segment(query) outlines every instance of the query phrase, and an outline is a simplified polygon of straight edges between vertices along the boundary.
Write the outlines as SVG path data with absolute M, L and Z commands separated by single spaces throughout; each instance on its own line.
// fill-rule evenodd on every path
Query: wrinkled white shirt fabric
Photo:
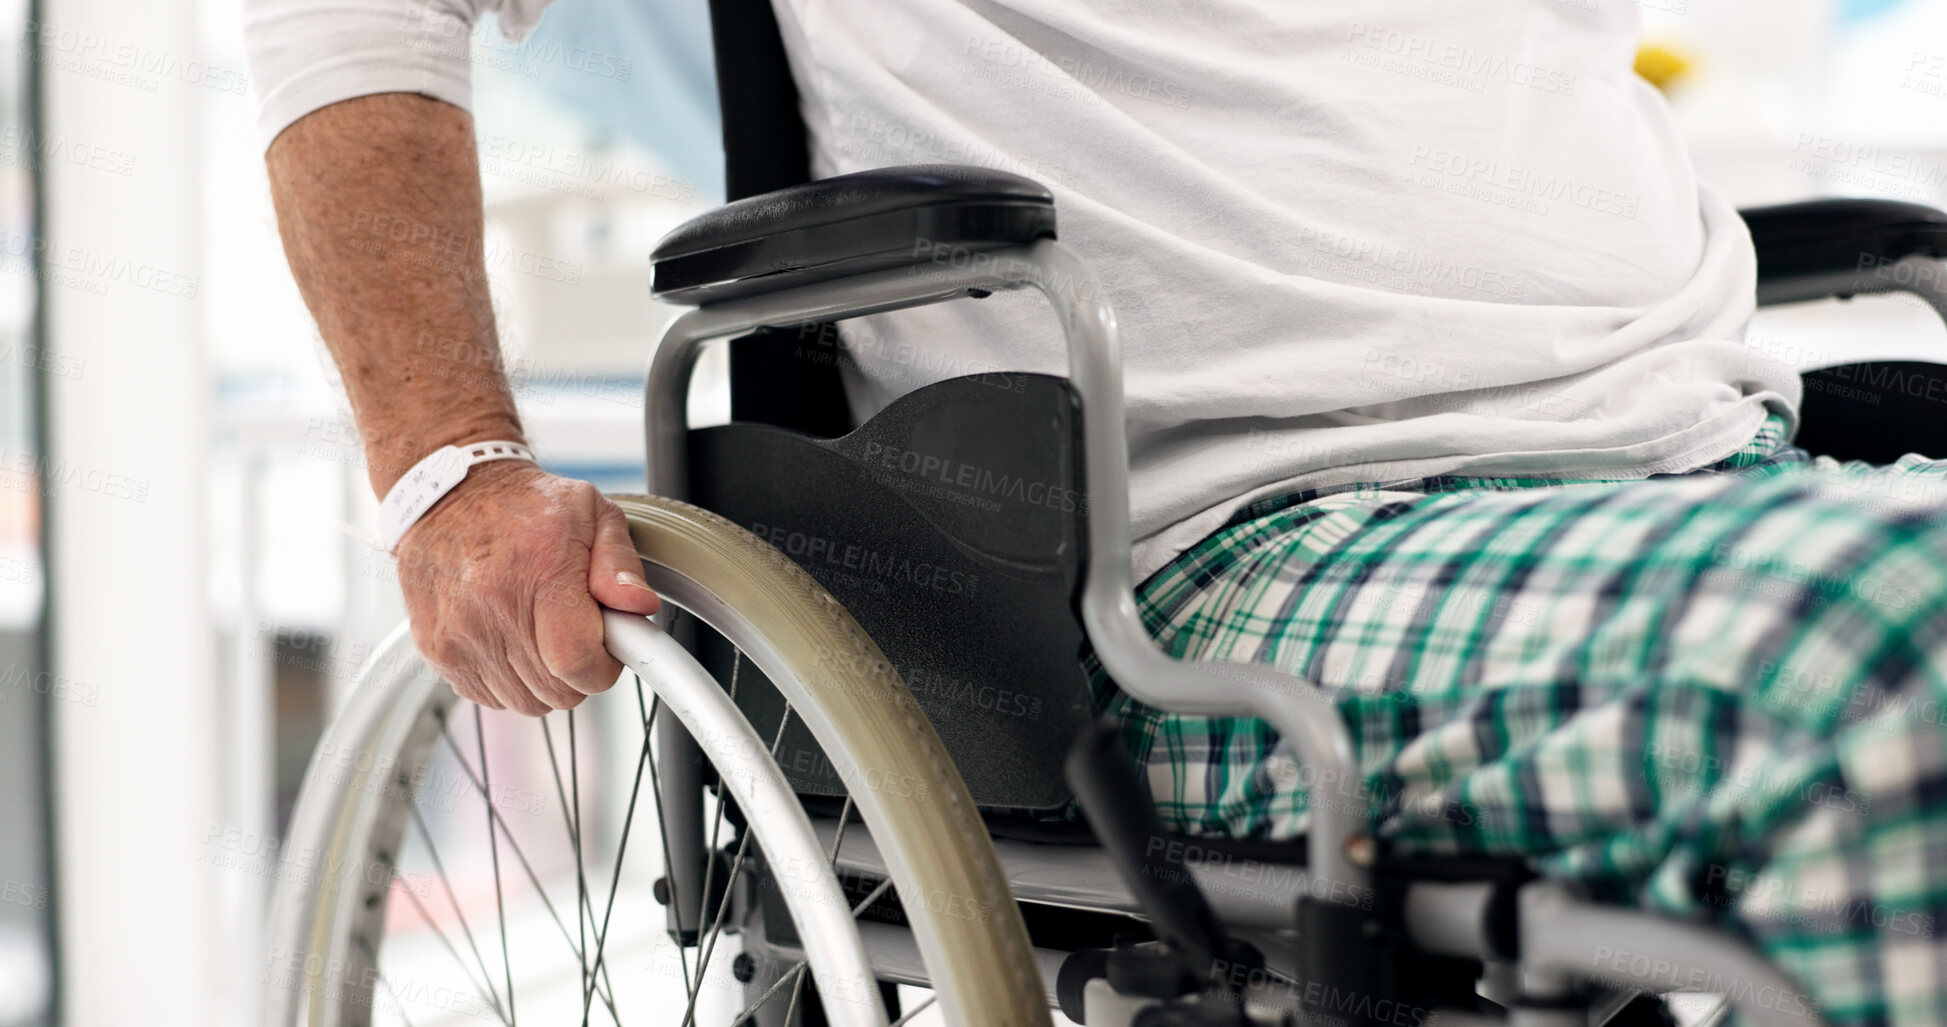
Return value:
M 1633 73 L 1637 6 L 1508 0 L 1441 6 L 1406 0 L 1298 4 L 1282 0 L 777 0 L 775 7 L 802 98 L 816 176 L 934 161 L 986 165 L 1035 177 L 1056 194 L 1060 236 L 1093 268 L 1118 316 L 1125 356 L 1137 576 L 1143 577 L 1221 525 L 1247 501 L 1298 489 L 1448 474 L 1623 479 L 1695 469 L 1737 450 L 1772 410 L 1796 422 L 1798 376 L 1742 344 L 1754 303 L 1755 253 L 1736 210 L 1696 176 L 1660 94 Z M 468 33 L 488 10 L 516 40 L 539 20 L 547 0 L 246 0 L 246 41 L 266 140 L 316 107 L 372 92 L 411 91 L 468 106 Z M 982 371 L 1064 372 L 1062 336 L 1037 295 L 1014 293 L 871 317 L 847 325 L 847 392 L 860 418 L 929 381 Z

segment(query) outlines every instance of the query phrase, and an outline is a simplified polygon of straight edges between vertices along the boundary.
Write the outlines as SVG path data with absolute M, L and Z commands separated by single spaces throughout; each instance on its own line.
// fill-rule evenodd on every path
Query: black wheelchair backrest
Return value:
M 770 540 L 821 582 L 853 615 L 894 664 L 945 741 L 978 805 L 1024 811 L 1061 809 L 1072 796 L 1061 761 L 1094 708 L 1080 663 L 1085 641 L 1076 606 L 1085 560 L 1086 515 L 1076 394 L 1062 378 L 988 373 L 918 388 L 851 432 L 839 371 L 845 353 L 830 324 L 754 332 L 729 343 L 732 424 L 690 432 L 690 499 Z M 770 0 L 710 0 L 729 205 L 693 221 L 663 241 L 654 260 L 657 295 L 705 304 L 732 296 L 758 265 L 766 279 L 808 281 L 861 267 L 823 268 L 825 252 L 857 254 L 867 219 L 827 217 L 829 210 L 866 211 L 893 228 L 885 238 L 959 240 L 976 249 L 1054 235 L 1052 198 L 1034 182 L 950 167 L 830 180 L 789 212 L 772 211 L 763 195 L 810 180 L 805 128 Z M 803 795 L 841 795 L 840 782 L 801 722 L 794 719 L 780 745 L 779 763 Z M 763 737 L 775 733 L 782 700 L 751 666 L 736 668 L 738 702 Z M 706 632 L 698 642 L 704 662 L 727 684 L 734 670 L 728 644 Z M 737 223 L 754 218 L 769 227 L 760 237 L 738 234 Z M 899 787 L 897 782 L 867 782 L 850 786 Z
M 1062 760 L 1093 708 L 1080 660 L 1085 640 L 1075 607 L 1083 567 L 1087 500 L 1081 477 L 1078 408 L 1073 390 L 1064 379 L 1028 374 L 989 374 L 950 379 L 909 393 L 852 433 L 830 440 L 764 424 L 737 423 L 690 432 L 691 499 L 765 538 L 814 575 L 857 619 L 894 665 L 940 733 L 979 805 L 1023 810 L 1058 810 L 1072 795 L 1061 773 Z M 843 795 L 835 774 L 800 721 L 793 720 L 780 747 L 779 762 L 801 794 Z M 738 703 L 764 738 L 775 733 L 782 700 L 751 666 L 736 667 Z M 732 654 L 719 639 L 704 639 L 703 660 L 726 683 L 732 678 Z M 897 782 L 863 782 L 866 787 L 899 787 Z M 813 346 L 827 333 L 806 333 Z

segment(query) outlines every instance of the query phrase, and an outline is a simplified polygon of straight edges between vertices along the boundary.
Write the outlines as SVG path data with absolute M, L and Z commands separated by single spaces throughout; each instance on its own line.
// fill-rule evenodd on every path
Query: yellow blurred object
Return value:
M 1677 50 L 1656 44 L 1645 44 L 1639 48 L 1634 64 L 1635 72 L 1660 90 L 1667 92 L 1670 86 L 1685 76 L 1693 65 L 1692 59 Z

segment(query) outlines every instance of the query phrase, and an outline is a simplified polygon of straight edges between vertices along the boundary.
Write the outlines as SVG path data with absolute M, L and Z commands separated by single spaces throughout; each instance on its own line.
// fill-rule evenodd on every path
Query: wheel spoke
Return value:
M 563 818 L 564 829 L 572 847 L 579 853 L 579 814 L 578 807 L 573 820 L 569 817 L 570 801 L 560 774 L 558 759 L 552 741 L 552 734 L 544 717 L 536 721 L 542 728 L 552 774 Z M 590 927 L 595 919 L 591 904 L 584 892 L 578 890 L 578 922 L 584 915 Z M 584 934 L 582 944 L 576 948 L 578 954 L 586 954 L 586 939 Z M 604 969 L 603 978 L 612 996 L 613 986 Z M 578 881 L 580 880 L 578 855 Z M 611 1013 L 615 1012 L 611 1003 Z
M 468 968 L 464 959 L 418 898 L 397 874 L 396 866 L 392 871 L 394 880 L 398 882 L 411 903 L 432 931 L 459 965 L 471 984 L 492 997 L 494 993 L 490 985 L 484 985 L 473 977 L 472 969 Z M 493 1008 L 496 1018 L 509 1027 L 505 1014 L 497 997 L 493 997 Z
M 655 803 L 656 818 L 663 856 L 665 885 L 667 890 L 669 908 L 675 911 L 680 929 L 680 898 L 677 892 L 666 822 L 662 815 L 660 780 L 656 760 L 652 757 L 648 765 L 651 782 L 652 799 Z M 692 984 L 689 965 L 687 961 L 687 948 L 678 941 L 677 950 L 687 999 L 693 1002 L 701 981 Z M 649 736 L 648 724 L 660 710 L 661 702 L 658 695 L 645 716 L 645 745 Z M 640 708 L 644 701 L 640 676 L 636 679 L 636 691 Z
M 892 886 L 892 878 L 886 878 L 869 893 L 852 907 L 852 916 L 855 918 L 885 894 Z
M 890 1024 L 889 1027 L 902 1027 L 918 1014 L 934 1004 L 937 998 L 937 993 L 930 994 L 923 1000 L 915 1005 L 913 1009 L 904 1014 Z
M 720 778 L 717 789 L 717 801 L 706 851 L 705 872 L 702 885 L 702 896 L 699 900 L 699 926 L 703 914 L 707 912 L 708 897 L 714 893 L 712 888 L 721 828 L 729 798 Z M 734 705 L 737 694 L 741 664 L 741 651 L 733 647 L 733 667 L 727 696 Z M 698 989 L 702 987 L 702 975 L 699 969 L 697 981 Z M 772 752 L 774 757 L 776 749 L 774 744 Z
M 787 1007 L 784 1019 L 784 1024 L 788 1025 L 792 1023 L 799 1003 L 801 999 L 806 973 L 800 972 L 797 977 L 792 990 L 790 1001 Z
M 828 864 L 835 872 L 836 866 L 836 860 L 840 850 L 849 819 L 854 807 L 854 801 L 848 790 L 842 808 L 834 838 L 828 858 Z
M 749 1020 L 759 1008 L 781 991 L 784 985 L 797 978 L 793 988 L 791 1005 L 784 1021 L 789 1025 L 791 1013 L 795 1011 L 800 987 L 803 982 L 803 973 L 808 964 L 801 959 L 764 993 L 748 1005 L 731 1027 L 735 1027 Z M 855 918 L 892 888 L 892 878 L 885 878 L 874 889 L 852 907 L 851 915 Z
M 649 729 L 654 725 L 645 723 L 643 742 L 620 835 L 607 903 L 596 937 L 596 945 L 593 963 L 596 969 L 605 972 L 605 942 L 618 891 L 621 872 L 635 809 L 638 801 L 644 768 L 650 757 L 650 740 Z M 584 997 L 583 1027 L 588 1027 L 590 1005 L 589 996 Z
M 552 777 L 557 793 L 558 804 L 562 816 L 565 836 L 577 858 L 577 932 L 583 939 L 573 947 L 578 955 L 586 956 L 585 921 L 593 919 L 592 910 L 580 889 L 579 858 L 580 846 L 577 804 L 570 799 L 568 788 L 561 775 L 557 754 L 548 720 L 544 717 L 536 720 L 542 729 Z
M 746 829 L 741 832 L 737 852 L 730 869 L 723 898 L 720 902 L 704 948 L 700 956 L 696 978 L 698 984 L 690 999 L 683 1022 L 683 1027 L 691 1027 L 694 1021 L 696 999 L 706 975 L 707 967 L 727 913 L 738 876 L 741 870 L 753 831 L 746 824 Z M 786 702 L 769 754 L 774 761 L 791 717 L 792 707 Z M 721 783 L 719 801 L 723 801 Z
M 583 1008 L 582 1027 L 590 1027 L 594 1000 L 599 995 L 616 1026 L 622 1025 L 609 975 L 607 943 L 646 770 L 651 785 L 665 870 L 665 898 L 681 924 L 684 914 L 675 890 L 671 841 L 663 815 L 655 733 L 662 702 L 637 674 L 635 684 L 643 736 L 611 867 L 609 891 L 605 899 L 591 886 L 580 788 L 578 728 L 574 709 L 567 711 L 568 774 L 563 775 L 549 723 L 541 722 L 549 764 L 562 812 L 562 826 L 574 859 L 576 930 L 569 931 L 505 817 L 493 802 L 491 761 L 479 707 L 473 711 L 478 774 L 453 737 L 444 708 L 429 711 L 438 724 L 442 738 L 486 807 L 497 926 L 501 944 L 503 997 L 484 958 L 424 817 L 414 802 L 407 807 L 429 853 L 473 958 L 471 964 L 417 895 L 403 887 L 418 914 L 461 969 L 466 980 L 486 993 L 502 1027 L 517 1027 L 506 886 L 498 844 L 503 835 L 514 858 L 538 894 L 582 972 Z M 687 998 L 681 1027 L 694 1027 L 709 966 L 727 924 L 757 826 L 738 819 L 734 851 L 723 847 L 722 827 L 734 798 L 723 779 L 718 779 L 699 904 L 704 931 L 693 973 L 681 937 L 677 947 Z M 810 973 L 809 961 L 801 957 L 735 1018 L 733 1027 L 750 1023 L 764 1005 L 790 990 L 786 1021 L 796 1017 Z M 827 855 L 828 870 L 834 872 L 855 807 L 854 797 L 847 793 Z M 787 700 L 778 719 L 768 755 L 775 762 L 795 711 Z M 851 907 L 854 919 L 891 891 L 893 881 L 882 879 Z M 739 691 L 742 651 L 734 649 L 727 691 L 733 703 Z M 401 1000 L 392 980 L 377 976 L 396 1004 Z M 895 1021 L 895 1027 L 933 1003 L 930 999 Z M 610 808 L 598 797 L 599 815 Z M 716 860 L 730 857 L 720 873 Z M 593 905 L 603 899 L 599 918 Z M 598 815 L 598 825 L 613 823 Z
M 518 1024 L 506 923 L 503 885 L 497 849 L 497 833 L 494 828 L 492 816 L 489 812 L 487 824 L 495 889 L 496 908 L 502 945 L 503 966 L 508 1018 L 511 1024 Z M 492 804 L 491 781 L 489 775 L 489 759 L 484 738 L 484 731 L 480 707 L 476 704 L 473 709 L 483 785 L 486 792 L 485 802 L 490 808 Z
M 782 991 L 785 985 L 801 980 L 808 965 L 801 960 L 783 975 L 745 1009 L 733 1022 L 731 1027 L 740 1027 L 751 1020 L 759 1009 Z M 787 1014 L 786 1022 L 788 1026 L 789 1019 Z
M 577 953 L 582 954 L 582 985 L 584 992 L 584 1007 L 589 1003 L 589 992 L 592 987 L 592 975 L 585 956 L 587 949 L 587 921 L 592 921 L 592 907 L 589 902 L 583 856 L 582 831 L 583 824 L 578 781 L 578 746 L 576 740 L 574 709 L 569 709 L 566 715 L 570 756 L 570 783 L 574 808 L 574 825 L 573 834 L 578 903 L 582 911 L 586 911 L 586 921 L 578 911 L 578 932 L 582 941 Z
M 449 878 L 445 871 L 432 836 L 415 803 L 408 803 L 407 807 L 415 826 L 426 845 L 439 879 L 463 930 L 463 934 L 486 983 L 486 989 L 503 1021 L 509 1019 L 497 991 L 492 988 L 491 977 Z M 414 904 L 418 904 L 417 896 L 413 896 Z
M 837 859 L 853 807 L 853 799 L 848 790 L 841 812 L 828 859 L 828 866 L 835 872 Z M 785 1023 L 789 1024 L 799 1002 L 805 978 L 802 973 L 793 989 L 790 1005 L 787 1010 Z M 852 914 L 855 918 L 860 911 L 874 901 L 890 882 L 889 878 L 885 882 L 854 909 Z
M 539 878 L 507 822 L 490 800 L 487 805 L 492 821 L 497 824 L 529 881 L 560 932 L 571 953 L 582 959 L 582 952 L 576 948 L 574 937 L 568 932 Z M 488 795 L 481 781 L 453 740 L 443 715 L 436 715 L 444 741 L 473 786 L 485 799 Z M 612 993 L 603 997 L 612 1016 L 615 1012 Z

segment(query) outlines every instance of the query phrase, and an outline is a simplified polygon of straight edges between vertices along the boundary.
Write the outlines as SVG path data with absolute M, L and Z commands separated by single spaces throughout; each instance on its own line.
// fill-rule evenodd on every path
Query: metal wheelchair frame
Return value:
M 649 369 L 646 396 L 651 487 L 658 494 L 683 499 L 686 479 L 686 395 L 701 343 L 765 327 L 786 329 L 1016 288 L 1035 288 L 1047 298 L 1064 327 L 1071 382 L 1082 399 L 1085 480 L 1091 494 L 1090 557 L 1082 596 L 1082 616 L 1095 651 L 1108 672 L 1133 698 L 1173 713 L 1260 716 L 1291 740 L 1321 780 L 1358 780 L 1358 769 L 1345 725 L 1316 684 L 1261 666 L 1181 662 L 1164 655 L 1144 630 L 1134 604 L 1121 363 L 1113 314 L 1081 261 L 1065 245 L 1050 239 L 985 253 L 946 251 L 915 265 L 827 281 L 691 309 L 667 327 Z M 1663 917 L 1587 902 L 1562 883 L 1534 881 L 1512 890 L 1491 882 L 1415 882 L 1400 897 L 1410 942 L 1424 952 L 1483 961 L 1512 991 L 1507 1022 L 1515 1027 L 1566 1027 L 1588 1023 L 1588 1011 L 1574 1000 L 1578 980 L 1598 981 L 1624 989 L 1672 991 L 1672 984 L 1717 981 L 1747 1022 L 1764 1026 L 1821 1022 L 1795 984 L 1743 944 L 1717 931 Z M 1346 803 L 1314 804 L 1306 839 L 1307 867 L 1275 876 L 1276 886 L 1240 895 L 1234 883 L 1192 870 L 1204 882 L 1234 886 L 1219 900 L 1219 911 L 1250 932 L 1271 966 L 1300 974 L 1305 953 L 1281 930 L 1292 923 L 1268 912 L 1323 902 L 1352 910 L 1372 894 L 1376 846 L 1363 817 Z M 1081 908 L 1143 913 L 1128 887 L 1116 881 L 1103 849 L 1026 846 L 1002 841 L 1000 851 L 1019 900 Z M 683 757 L 685 738 L 666 721 L 663 745 L 665 810 L 676 809 L 701 781 L 679 770 L 696 765 Z M 895 930 L 868 931 L 868 949 L 881 976 L 921 983 L 909 945 L 901 948 Z M 1131 1022 L 1145 1004 L 1116 996 L 1100 978 L 1087 986 L 1091 1026 Z M 701 821 L 692 821 L 692 831 L 671 822 L 672 874 L 702 865 Z M 854 871 L 871 872 L 876 865 L 868 837 L 852 834 L 840 850 L 839 865 Z M 1246 1008 L 1263 1008 L 1269 1016 L 1291 1006 L 1246 996 Z M 1517 929 L 1510 937 L 1498 922 L 1511 902 Z M 1443 1014 L 1442 1024 L 1490 1023 L 1494 1020 Z M 1037 952 L 1046 970 L 1059 969 L 1061 953 Z

